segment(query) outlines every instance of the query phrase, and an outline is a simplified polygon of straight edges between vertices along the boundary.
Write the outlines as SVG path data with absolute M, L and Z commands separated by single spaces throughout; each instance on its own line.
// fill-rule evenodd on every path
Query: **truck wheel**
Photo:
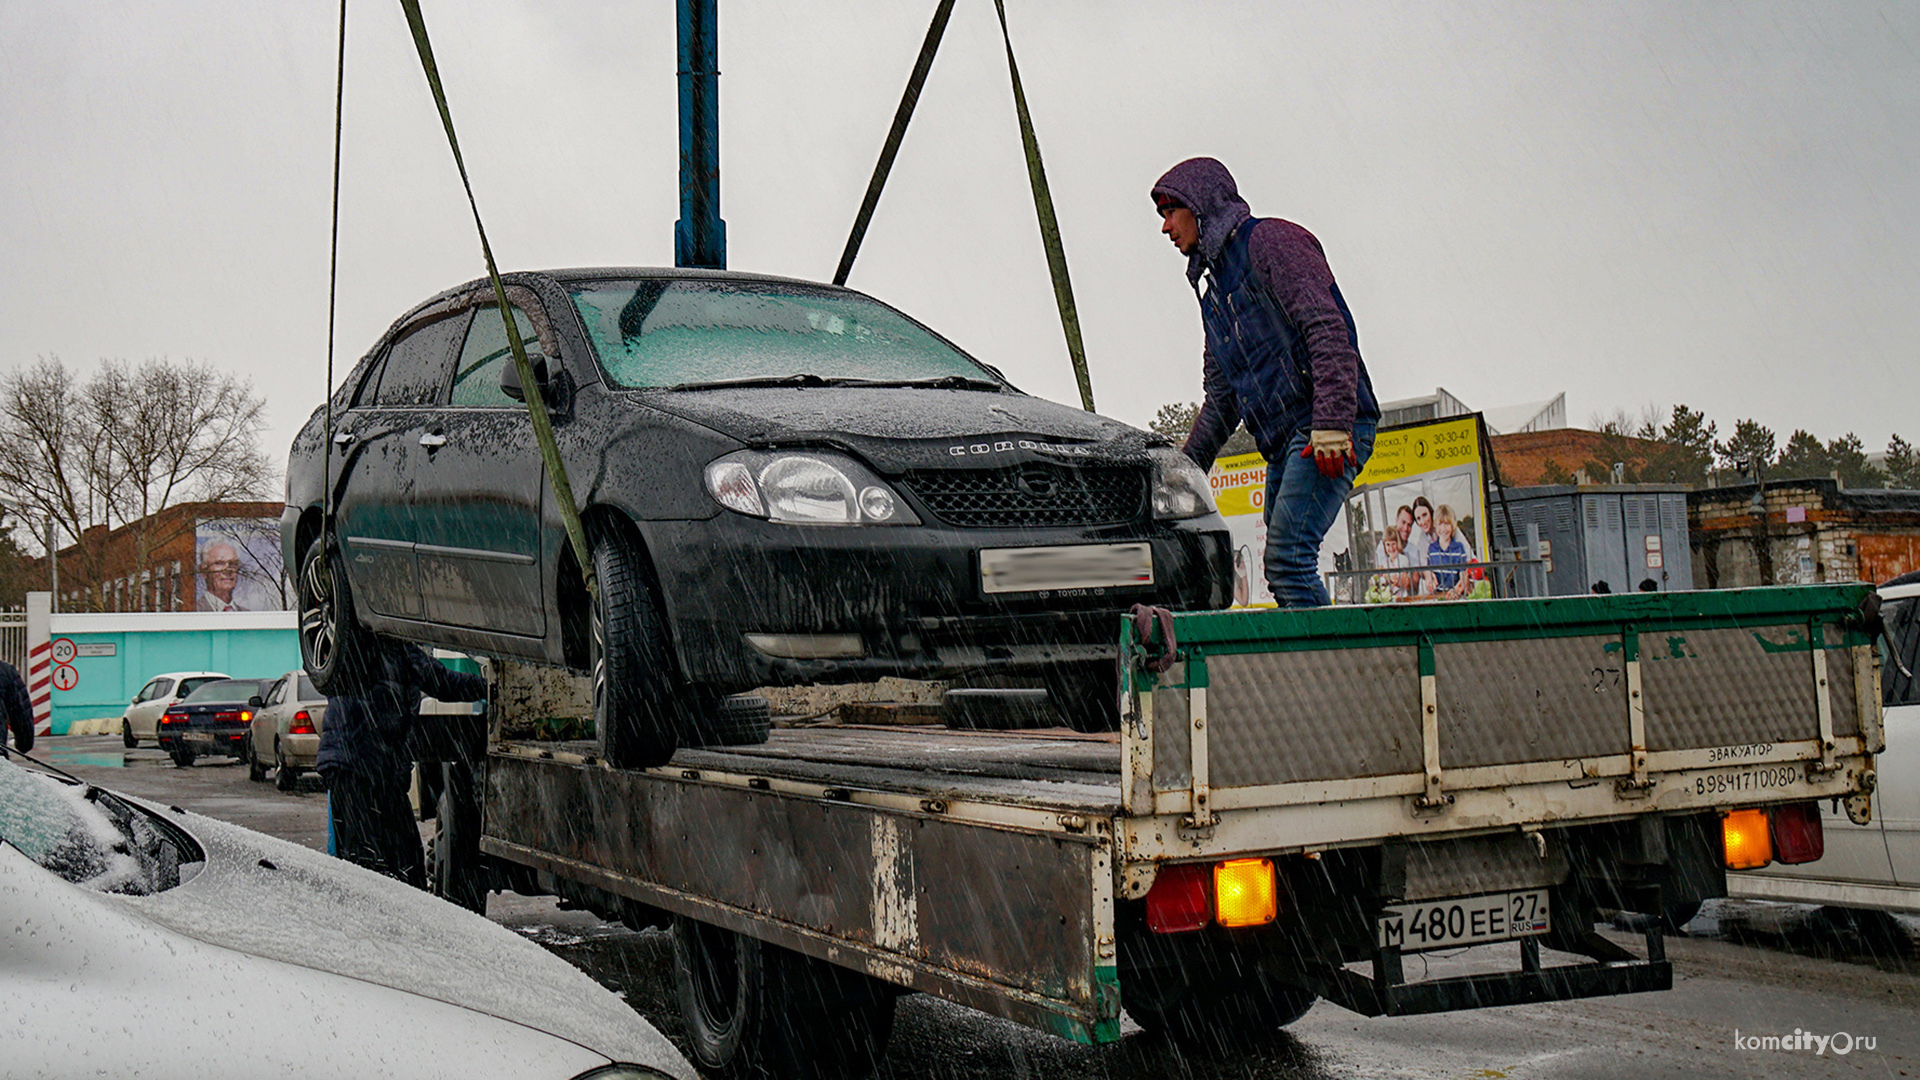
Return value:
M 123 745 L 129 749 L 136 748 L 138 744 L 138 740 L 134 735 L 130 726 L 130 722 L 123 718 L 122 727 L 122 731 Z
M 692 1058 L 701 1071 L 730 1080 L 853 1080 L 869 1075 L 882 1057 L 894 1021 L 894 989 L 871 978 L 719 928 L 676 916 L 673 931 L 677 990 Z
M 349 585 L 339 556 L 327 549 L 324 535 L 310 543 L 302 559 L 298 582 L 298 638 L 305 670 L 317 691 L 328 696 L 357 693 L 375 646 L 374 637 L 358 623 Z
M 711 706 L 687 717 L 680 730 L 680 745 L 692 747 L 759 745 L 768 741 L 771 728 L 771 707 L 766 698 L 755 695 L 738 695 L 721 699 Z
M 445 763 L 446 777 L 439 794 L 436 810 L 436 831 L 429 848 L 429 869 L 433 894 L 484 916 L 488 893 L 485 868 L 479 848 L 479 814 L 471 768 L 453 763 Z M 464 778 L 455 774 L 457 770 L 465 770 Z
M 598 581 L 598 596 L 590 608 L 590 651 L 593 714 L 603 757 L 614 766 L 643 768 L 665 764 L 676 750 L 676 736 L 688 695 L 680 684 L 662 620 L 645 579 L 643 562 L 630 536 L 620 530 L 603 529 L 593 548 L 594 571 Z
M 1118 667 L 1113 661 L 1087 664 L 1072 664 L 1049 669 L 1044 675 L 1046 686 L 1056 709 L 1073 730 L 1087 733 L 1119 731 L 1121 713 Z
M 1235 1055 L 1273 1043 L 1281 1029 L 1304 1016 L 1316 1001 L 1314 992 L 1286 983 L 1249 976 L 1187 986 L 1179 993 L 1159 993 L 1150 985 L 1141 987 L 1142 993 L 1130 993 L 1123 982 L 1123 1007 L 1144 1030 L 1160 1034 L 1185 1049 L 1218 1056 Z

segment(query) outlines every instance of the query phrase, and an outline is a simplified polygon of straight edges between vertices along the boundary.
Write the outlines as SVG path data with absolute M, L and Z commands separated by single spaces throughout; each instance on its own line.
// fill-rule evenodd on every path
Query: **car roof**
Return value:
M 584 267 L 523 270 L 501 273 L 503 283 L 524 285 L 543 280 L 561 284 L 602 280 L 665 279 L 707 281 L 735 281 L 792 285 L 862 295 L 856 290 L 823 282 L 783 276 L 734 271 L 690 268 L 629 266 L 625 267 Z M 395 322 L 396 326 L 409 322 L 418 311 L 490 286 L 491 278 L 477 278 L 442 291 L 417 305 Z
M 157 678 L 170 678 L 176 680 L 191 678 L 199 678 L 210 677 L 218 679 L 227 679 L 232 677 L 224 673 L 215 671 L 183 671 L 179 672 L 167 672 L 159 673 L 149 677 L 149 682 Z

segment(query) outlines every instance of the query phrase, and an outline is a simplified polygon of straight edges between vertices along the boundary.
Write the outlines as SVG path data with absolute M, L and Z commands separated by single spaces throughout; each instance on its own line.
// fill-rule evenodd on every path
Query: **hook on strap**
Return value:
M 1177 642 L 1172 612 L 1164 607 L 1135 604 L 1130 611 L 1134 641 L 1131 651 L 1133 662 L 1137 667 L 1158 674 L 1164 674 L 1176 662 Z M 1153 651 L 1156 626 L 1158 630 L 1158 654 Z

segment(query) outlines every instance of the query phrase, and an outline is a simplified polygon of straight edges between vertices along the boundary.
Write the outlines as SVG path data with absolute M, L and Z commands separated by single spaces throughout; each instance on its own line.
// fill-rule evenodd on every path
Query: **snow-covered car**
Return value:
M 208 671 L 162 673 L 151 678 L 136 695 L 123 714 L 121 729 L 124 746 L 135 749 L 142 741 L 153 742 L 157 740 L 157 725 L 160 717 L 168 708 L 205 683 L 230 678 L 225 673 Z
M 248 740 L 243 747 L 243 758 L 249 766 L 249 779 L 263 782 L 269 769 L 273 769 L 276 787 L 283 791 L 292 791 L 300 774 L 314 767 L 325 720 L 326 698 L 315 689 L 305 672 L 296 670 L 287 673 L 273 682 L 261 696 L 261 703 L 254 711 Z
M 158 807 L 0 759 L 0 901 L 10 932 L 0 935 L 0 1001 L 6 1002 L 0 1072 L 11 1078 L 98 1076 L 249 1078 L 263 1076 L 611 1079 L 693 1078 L 693 1070 L 663 1037 L 612 992 L 531 942 L 485 919 L 388 878 L 284 841 L 178 809 Z

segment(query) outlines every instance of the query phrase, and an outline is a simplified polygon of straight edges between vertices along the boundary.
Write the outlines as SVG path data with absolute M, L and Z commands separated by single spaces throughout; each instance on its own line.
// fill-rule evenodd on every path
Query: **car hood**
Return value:
M 1013 464 L 1032 459 L 1135 462 L 1143 460 L 1146 447 L 1165 440 L 1106 417 L 1024 394 L 942 389 L 833 387 L 815 388 L 755 387 L 726 389 L 642 392 L 648 404 L 755 446 L 835 444 L 856 452 L 883 473 L 898 473 L 908 469 Z
M 142 804 L 190 833 L 207 852 L 205 867 L 176 887 L 146 896 L 100 896 L 103 901 L 188 938 L 258 957 L 351 978 L 482 1013 L 555 1035 L 614 1060 L 645 1064 L 691 1080 L 694 1073 L 666 1039 L 616 995 L 534 943 L 482 917 L 406 885 L 322 853 L 196 814 Z

